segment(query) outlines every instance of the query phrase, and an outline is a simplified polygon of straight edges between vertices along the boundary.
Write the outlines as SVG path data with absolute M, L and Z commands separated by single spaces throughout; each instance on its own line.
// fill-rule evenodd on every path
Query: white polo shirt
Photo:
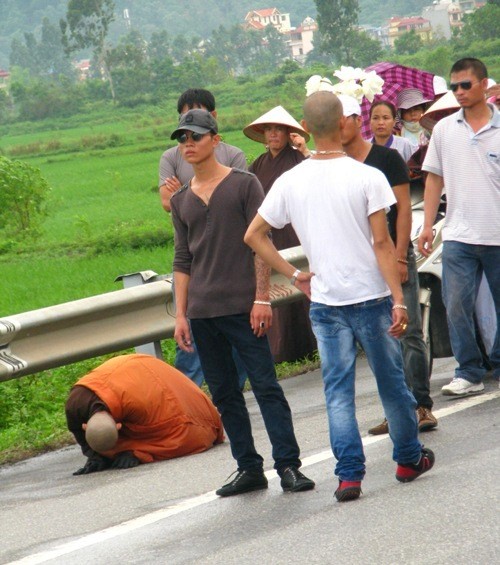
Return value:
M 422 169 L 443 177 L 447 201 L 447 208 L 445 222 L 443 229 L 443 239 L 478 245 L 500 245 L 500 113 L 493 105 L 487 104 L 493 113 L 490 122 L 475 133 L 465 120 L 463 109 L 439 121 L 434 128 Z

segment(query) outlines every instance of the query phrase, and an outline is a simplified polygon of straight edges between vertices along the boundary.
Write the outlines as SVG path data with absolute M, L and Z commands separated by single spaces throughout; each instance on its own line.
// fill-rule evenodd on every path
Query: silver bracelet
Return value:
M 270 301 L 254 300 L 254 304 L 266 306 L 271 306 L 271 302 Z
M 297 270 L 295 270 L 290 279 L 290 283 L 293 287 L 294 286 L 298 276 L 301 272 L 298 268 Z
M 407 310 L 407 306 L 402 304 L 394 304 L 392 308 L 393 310 L 397 309 L 401 309 L 406 311 Z

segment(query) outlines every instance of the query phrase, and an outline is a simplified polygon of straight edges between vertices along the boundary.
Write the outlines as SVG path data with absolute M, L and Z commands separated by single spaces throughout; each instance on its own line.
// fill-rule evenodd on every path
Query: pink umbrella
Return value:
M 380 100 L 386 100 L 397 106 L 397 96 L 400 91 L 409 88 L 418 88 L 422 93 L 424 98 L 433 99 L 435 98 L 433 83 L 434 74 L 414 68 L 387 62 L 381 62 L 370 66 L 365 69 L 366 72 L 373 71 L 385 81 L 382 88 L 383 93 L 375 96 L 373 103 Z M 373 136 L 370 128 L 369 111 L 372 103 L 364 97 L 361 104 L 362 114 L 362 134 L 365 139 L 369 139 Z

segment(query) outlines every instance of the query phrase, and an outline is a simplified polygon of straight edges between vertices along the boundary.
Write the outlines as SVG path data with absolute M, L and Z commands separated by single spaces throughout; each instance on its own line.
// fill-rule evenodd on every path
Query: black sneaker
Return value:
M 422 474 L 428 471 L 433 467 L 435 460 L 435 456 L 432 450 L 427 448 L 423 448 L 418 464 L 397 464 L 396 479 L 401 483 L 411 482 Z
M 281 486 L 285 492 L 298 492 L 310 490 L 315 487 L 315 483 L 304 475 L 295 467 L 287 467 L 280 473 L 281 479 Z
M 236 495 L 244 493 L 268 488 L 268 482 L 263 471 L 255 470 L 243 470 L 239 469 L 235 472 L 236 476 L 233 480 L 226 484 L 216 491 L 216 495 L 223 497 Z

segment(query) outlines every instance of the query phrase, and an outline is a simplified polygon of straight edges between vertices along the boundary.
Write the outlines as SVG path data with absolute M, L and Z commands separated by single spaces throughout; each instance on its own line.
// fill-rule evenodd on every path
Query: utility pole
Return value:
M 123 16 L 127 30 L 130 30 L 131 26 L 131 22 L 130 18 L 129 11 L 126 7 L 123 11 Z

